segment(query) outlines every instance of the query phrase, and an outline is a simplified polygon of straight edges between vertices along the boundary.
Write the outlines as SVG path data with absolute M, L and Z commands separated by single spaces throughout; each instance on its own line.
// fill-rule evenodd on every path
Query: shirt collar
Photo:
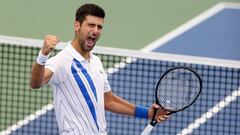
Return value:
M 68 49 L 69 47 L 68 51 L 69 50 L 71 55 L 79 61 L 87 61 L 81 54 L 77 52 L 75 48 L 72 46 L 71 41 L 68 42 Z M 92 55 L 93 55 L 91 51 L 90 53 L 90 59 L 92 59 Z

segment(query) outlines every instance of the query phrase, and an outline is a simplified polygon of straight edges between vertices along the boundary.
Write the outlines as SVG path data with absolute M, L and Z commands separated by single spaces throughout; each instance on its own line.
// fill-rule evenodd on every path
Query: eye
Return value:
M 98 29 L 101 30 L 102 30 L 103 26 L 99 25 L 98 24 Z
M 88 26 L 92 28 L 93 26 L 94 28 L 95 24 L 88 24 Z

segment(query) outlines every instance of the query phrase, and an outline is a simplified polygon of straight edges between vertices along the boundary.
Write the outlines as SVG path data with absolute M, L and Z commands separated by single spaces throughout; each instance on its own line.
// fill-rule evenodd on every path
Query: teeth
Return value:
M 92 44 L 94 41 L 94 39 L 90 37 L 88 39 L 88 43 Z
M 96 38 L 92 37 L 87 37 L 90 39 L 94 40 Z

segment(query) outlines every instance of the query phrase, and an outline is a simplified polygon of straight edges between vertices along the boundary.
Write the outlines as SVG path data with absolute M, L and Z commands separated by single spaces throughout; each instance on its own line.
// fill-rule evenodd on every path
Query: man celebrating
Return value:
M 102 63 L 99 58 L 91 53 L 91 52 L 100 36 L 103 28 L 105 13 L 103 9 L 97 5 L 93 4 L 84 4 L 76 12 L 76 16 L 74 26 L 75 36 L 72 41 L 67 44 L 69 45 L 55 56 L 49 59 L 48 58 L 51 52 L 59 42 L 58 37 L 53 35 L 46 35 L 42 48 L 40 51 L 36 61 L 33 65 L 30 83 L 32 88 L 39 88 L 44 84 L 49 84 L 53 86 L 54 106 L 59 129 L 61 135 L 107 135 L 106 128 L 105 109 L 109 111 L 121 114 L 143 118 L 151 119 L 153 116 L 154 109 L 161 109 L 158 105 L 154 104 L 149 108 L 144 107 L 132 104 L 113 94 L 110 86 L 108 82 L 106 73 L 104 71 Z M 166 111 L 160 110 L 156 116 L 155 119 L 159 122 L 166 120 L 169 116 Z

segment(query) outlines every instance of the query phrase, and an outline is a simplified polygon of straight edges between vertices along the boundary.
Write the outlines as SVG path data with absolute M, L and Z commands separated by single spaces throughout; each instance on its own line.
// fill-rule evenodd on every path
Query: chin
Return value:
M 87 51 L 91 51 L 94 47 L 95 46 L 91 47 L 85 47 L 84 50 Z

